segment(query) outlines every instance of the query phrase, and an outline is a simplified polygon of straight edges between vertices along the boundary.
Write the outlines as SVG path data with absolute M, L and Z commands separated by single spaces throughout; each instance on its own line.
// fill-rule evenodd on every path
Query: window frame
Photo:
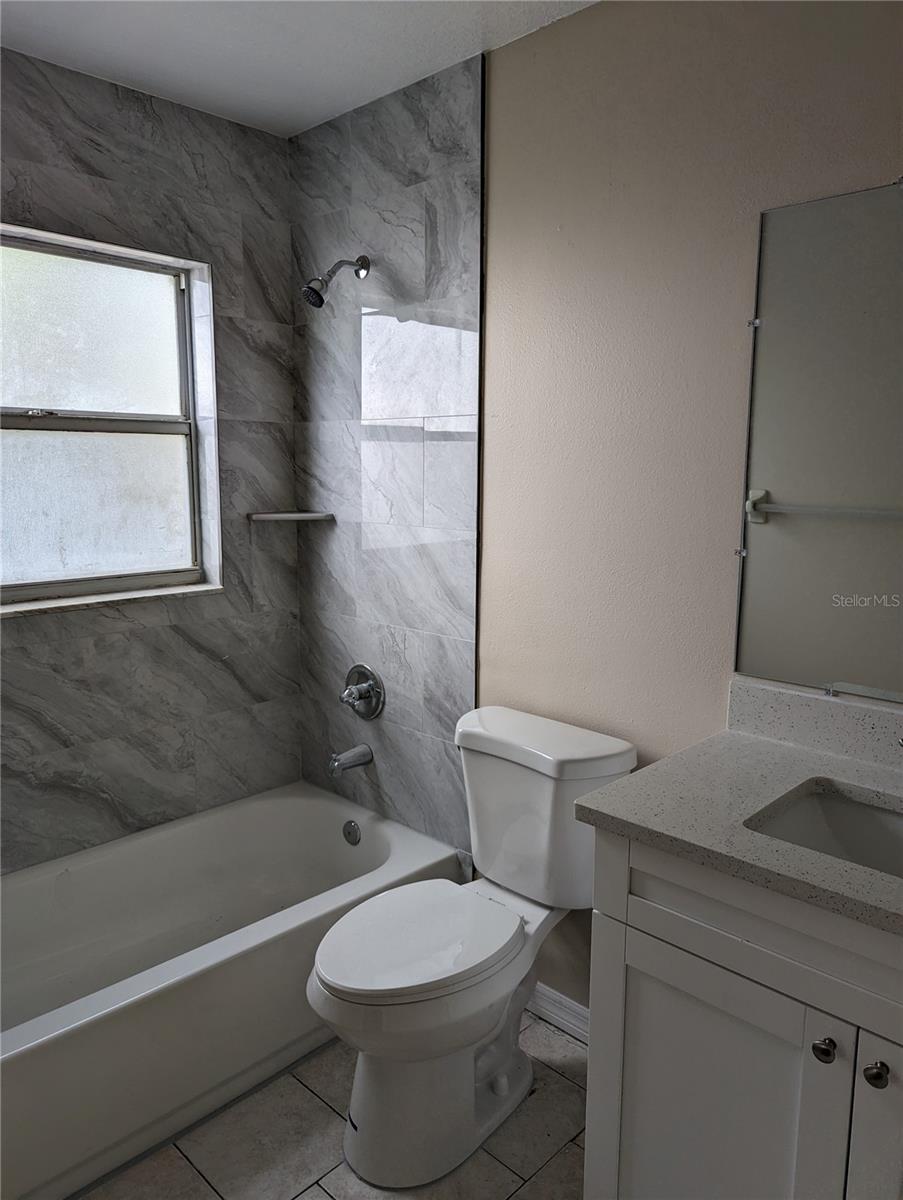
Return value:
M 8 584 L 0 587 L 0 604 L 5 612 L 71 602 L 109 602 L 111 595 L 122 599 L 176 591 L 221 589 L 221 544 L 216 442 L 216 410 L 212 371 L 213 355 L 212 298 L 208 264 L 3 224 L 0 228 L 0 244 L 36 252 L 83 259 L 173 276 L 177 283 L 176 297 L 179 368 L 179 414 L 135 414 L 0 406 L 0 423 L 4 429 L 130 433 L 159 433 L 186 438 L 191 535 L 191 565 L 181 568 L 110 574 Z M 205 377 L 197 360 L 202 357 L 209 361 L 210 370 Z M 206 467 L 202 481 L 202 441 Z

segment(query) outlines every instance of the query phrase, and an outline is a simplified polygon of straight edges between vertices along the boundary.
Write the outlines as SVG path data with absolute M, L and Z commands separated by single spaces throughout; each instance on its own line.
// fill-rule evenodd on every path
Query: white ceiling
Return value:
M 11 49 L 282 135 L 292 135 L 485 50 L 496 48 L 588 5 L 593 0 L 4 0 L 0 17 L 0 41 Z

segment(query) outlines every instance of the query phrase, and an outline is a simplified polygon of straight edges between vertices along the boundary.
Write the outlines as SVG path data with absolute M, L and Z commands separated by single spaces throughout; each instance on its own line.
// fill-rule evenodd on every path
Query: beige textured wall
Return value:
M 759 210 L 888 181 L 903 171 L 901 37 L 903 6 L 877 3 L 601 3 L 489 55 L 487 104 L 487 264 L 479 702 L 507 704 L 628 737 L 646 763 L 723 728 L 734 644 L 738 510 L 742 487 L 750 342 L 745 323 L 753 307 Z M 549 944 L 541 969 L 545 981 L 585 1002 L 586 923 L 577 919 Z

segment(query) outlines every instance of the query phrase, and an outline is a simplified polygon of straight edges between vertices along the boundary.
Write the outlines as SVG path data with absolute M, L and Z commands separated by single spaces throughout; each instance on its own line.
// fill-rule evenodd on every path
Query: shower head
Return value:
M 334 277 L 345 267 L 352 268 L 357 278 L 362 281 L 369 273 L 371 265 L 370 260 L 366 255 L 360 255 L 356 260 L 339 260 L 322 276 L 312 278 L 301 290 L 301 294 L 304 301 L 313 307 L 318 308 L 323 306 L 325 299 L 325 294 Z
M 319 308 L 323 306 L 324 302 L 324 294 L 328 286 L 322 278 L 318 277 L 309 281 L 301 290 L 301 295 L 305 302 L 315 308 Z

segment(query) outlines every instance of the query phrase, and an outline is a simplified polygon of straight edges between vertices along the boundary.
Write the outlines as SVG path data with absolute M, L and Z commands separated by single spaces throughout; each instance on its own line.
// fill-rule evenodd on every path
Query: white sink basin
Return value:
M 808 779 L 746 820 L 743 825 L 756 832 L 903 878 L 903 798 L 822 777 Z

